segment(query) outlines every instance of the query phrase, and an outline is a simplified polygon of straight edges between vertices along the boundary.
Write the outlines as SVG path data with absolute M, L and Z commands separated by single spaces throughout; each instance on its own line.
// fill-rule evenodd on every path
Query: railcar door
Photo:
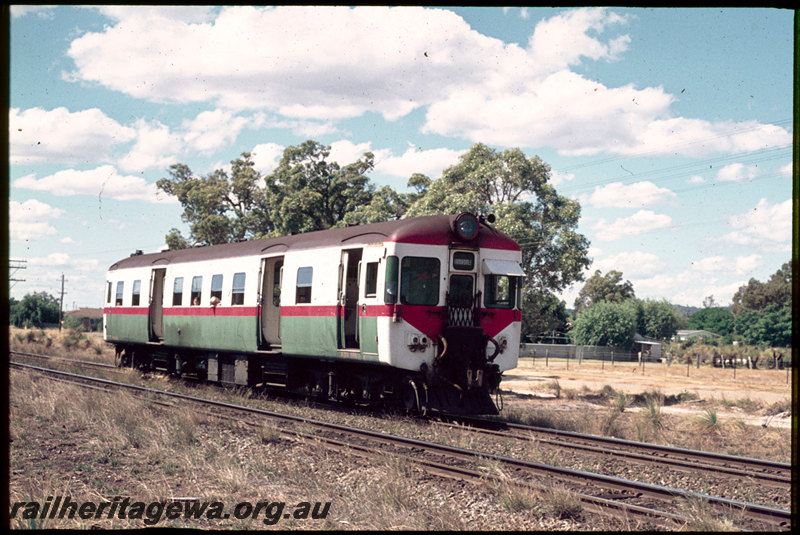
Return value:
M 477 251 L 453 250 L 451 254 L 449 273 L 449 283 L 447 295 L 447 320 L 449 326 L 471 327 L 477 324 L 474 317 L 476 296 L 475 291 L 475 275 L 477 263 Z
M 383 253 L 383 247 L 366 247 L 363 252 L 360 273 L 360 286 L 358 306 L 358 319 L 357 340 L 363 357 L 369 359 L 377 359 L 378 351 L 378 318 L 380 310 L 378 306 L 378 276 Z
M 149 309 L 150 337 L 151 341 L 161 341 L 163 338 L 163 297 L 164 281 L 166 273 L 166 268 L 157 268 L 152 270 L 151 274 L 150 289 L 150 302 Z
M 338 301 L 336 314 L 337 318 L 337 336 L 339 349 L 355 349 L 359 348 L 357 331 L 358 327 L 359 269 L 363 249 L 349 249 L 343 250 L 339 270 Z
M 260 306 L 261 338 L 264 346 L 273 346 L 281 344 L 280 331 L 280 310 L 281 288 L 284 258 L 280 257 L 262 259 L 262 272 L 260 296 Z

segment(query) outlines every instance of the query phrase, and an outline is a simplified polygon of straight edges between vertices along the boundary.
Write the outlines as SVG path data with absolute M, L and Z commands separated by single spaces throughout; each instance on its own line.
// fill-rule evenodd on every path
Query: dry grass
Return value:
M 284 501 L 288 507 L 301 502 L 331 502 L 328 518 L 315 520 L 281 519 L 274 527 L 284 529 L 454 530 L 477 529 L 538 529 L 560 525 L 574 528 L 584 519 L 554 499 L 553 506 L 541 507 L 542 496 L 536 497 L 540 504 L 535 511 L 511 504 L 509 496 L 493 489 L 432 478 L 403 459 L 389 455 L 376 460 L 330 452 L 315 440 L 290 440 L 271 424 L 246 425 L 125 394 L 95 391 L 13 370 L 10 376 L 10 461 L 9 502 L 44 502 L 48 496 L 70 496 L 73 501 L 98 503 L 126 496 L 145 503 L 189 497 L 221 502 L 230 508 L 243 501 Z M 141 519 L 24 519 L 19 515 L 10 521 L 13 528 L 75 529 L 144 527 Z M 162 520 L 158 526 L 239 529 L 264 529 L 262 520 Z M 235 397 L 235 392 L 219 392 L 219 397 Z

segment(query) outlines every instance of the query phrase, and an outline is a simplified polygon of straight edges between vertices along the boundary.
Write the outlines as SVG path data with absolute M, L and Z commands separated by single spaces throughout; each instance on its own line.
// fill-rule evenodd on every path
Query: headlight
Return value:
M 457 216 L 454 222 L 454 230 L 461 240 L 468 241 L 474 239 L 477 235 L 479 231 L 479 223 L 477 217 L 470 213 L 465 212 Z

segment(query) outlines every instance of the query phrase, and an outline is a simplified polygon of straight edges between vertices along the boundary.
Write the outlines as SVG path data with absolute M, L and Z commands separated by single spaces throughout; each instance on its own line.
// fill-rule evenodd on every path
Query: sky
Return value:
M 516 147 L 551 166 L 551 182 L 560 194 L 581 202 L 580 232 L 589 239 L 592 263 L 585 275 L 617 269 L 639 297 L 698 307 L 710 296 L 723 307 L 751 277 L 764 282 L 791 257 L 793 11 L 768 8 L 548 8 L 318 7 L 11 6 L 9 82 L 9 260 L 26 268 L 11 272 L 10 297 L 19 299 L 34 291 L 59 296 L 64 275 L 64 308 L 101 307 L 107 267 L 137 250 L 155 252 L 165 248 L 165 235 L 174 227 L 188 234 L 179 202 L 154 186 L 178 162 L 200 176 L 226 168 L 244 152 L 251 152 L 259 172 L 271 173 L 285 148 L 312 139 L 331 147 L 331 159 L 347 165 L 369 150 L 376 156 L 371 182 L 405 192 L 411 174 L 422 173 L 436 179 L 476 142 L 500 151 Z M 559 293 L 570 309 L 583 281 Z

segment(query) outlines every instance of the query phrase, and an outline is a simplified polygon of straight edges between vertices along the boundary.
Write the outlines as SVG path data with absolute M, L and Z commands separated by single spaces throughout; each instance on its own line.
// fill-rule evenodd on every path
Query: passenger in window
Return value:
M 193 299 L 192 306 L 198 306 L 200 305 L 200 301 L 198 297 L 196 297 Z

